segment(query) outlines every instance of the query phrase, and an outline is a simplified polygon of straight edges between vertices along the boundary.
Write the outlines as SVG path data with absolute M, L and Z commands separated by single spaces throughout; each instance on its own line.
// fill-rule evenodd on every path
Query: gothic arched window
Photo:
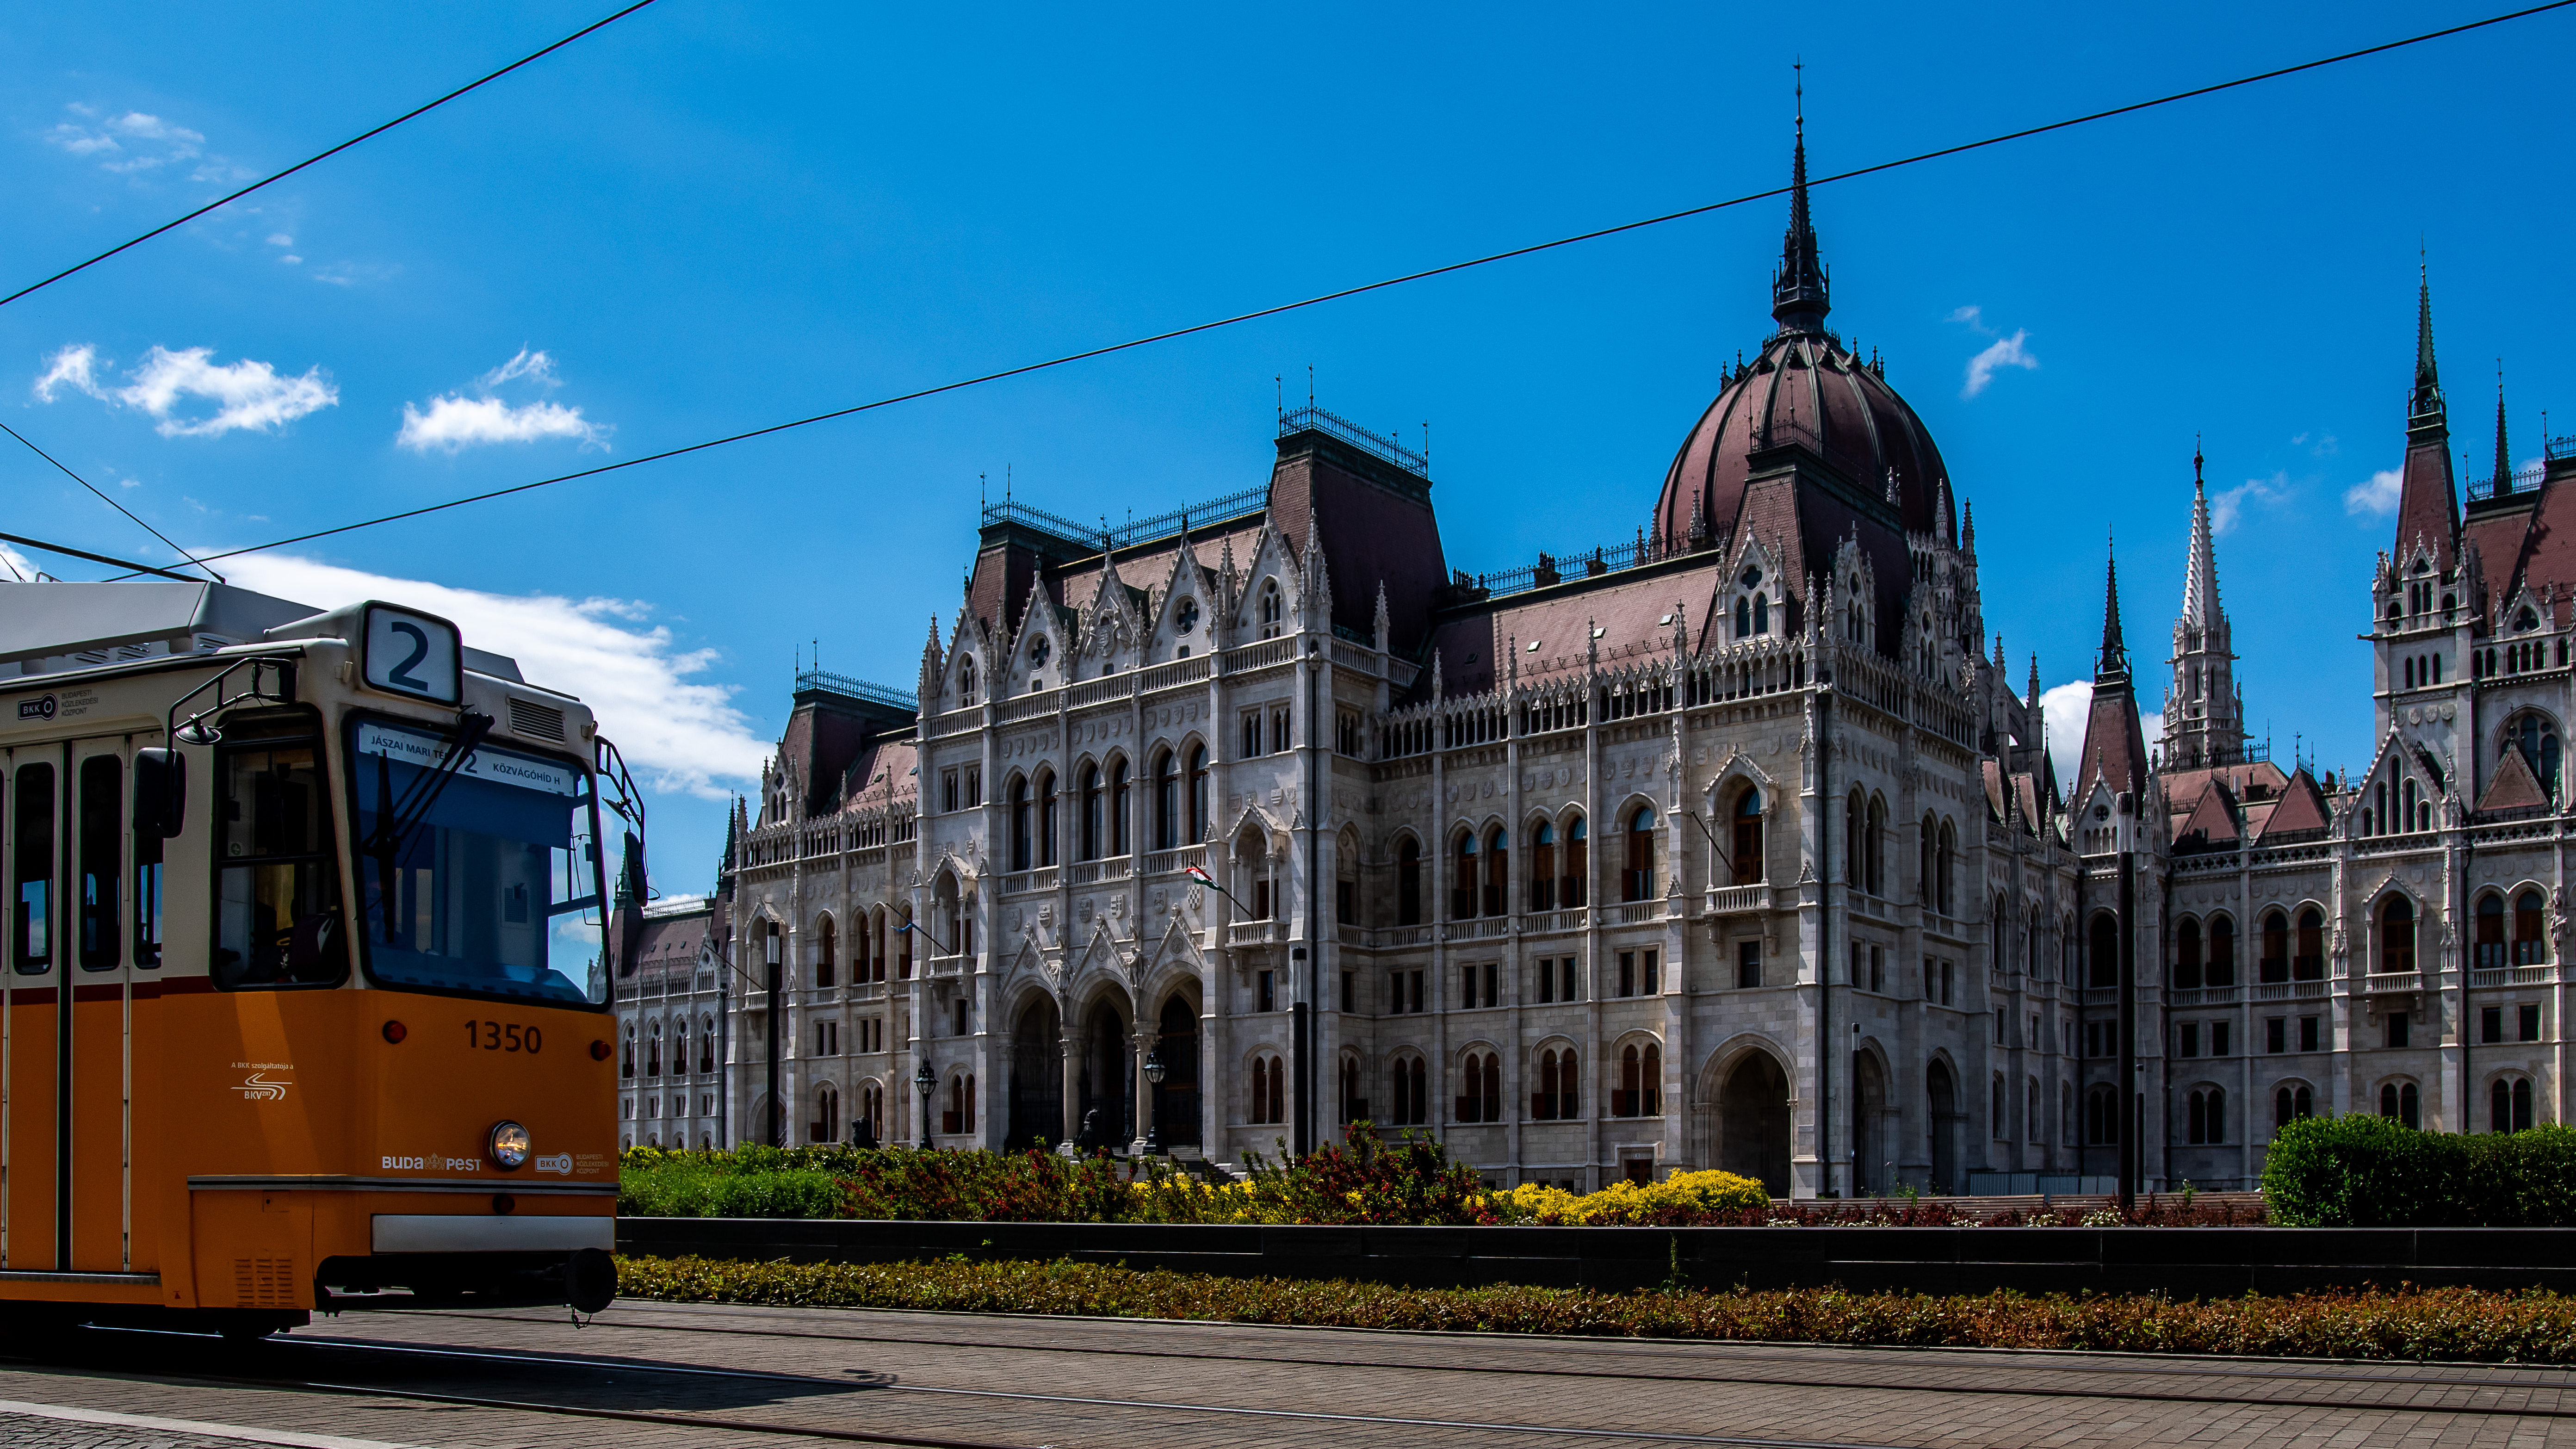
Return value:
M 2553 801 L 2557 798 L 2562 749 L 2556 725 L 2545 716 L 2527 711 L 2508 723 L 2505 732 L 2506 745 L 2521 751 L 2525 762 Z

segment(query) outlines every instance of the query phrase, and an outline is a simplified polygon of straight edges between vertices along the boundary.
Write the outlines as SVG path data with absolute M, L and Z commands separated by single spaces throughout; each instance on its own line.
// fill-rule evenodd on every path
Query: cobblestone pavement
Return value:
M 2576 1370 L 2506 1366 L 2360 1364 L 1383 1333 L 1231 1325 L 621 1303 L 584 1328 L 545 1313 L 347 1315 L 250 1348 L 166 1335 L 86 1333 L 41 1364 L 0 1364 L 0 1444 L 236 1449 L 246 1441 L 329 1449 L 615 1443 L 621 1449 L 714 1449 L 887 1440 L 1007 1449 L 1238 1446 L 1583 1446 L 1721 1442 L 1745 1449 L 2296 1445 L 2324 1449 L 2576 1446 Z M 12 1413 L 31 1404 L 147 1418 L 87 1424 Z

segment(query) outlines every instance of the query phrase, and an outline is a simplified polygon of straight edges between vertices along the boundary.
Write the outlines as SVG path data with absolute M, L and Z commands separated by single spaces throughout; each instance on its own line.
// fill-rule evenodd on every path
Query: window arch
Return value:
M 2523 753 L 2525 762 L 2553 801 L 2558 798 L 2562 749 L 2558 729 L 2554 721 L 2537 712 L 2527 711 L 2507 721 L 2504 733 L 2504 744 Z
M 2087 985 L 2092 988 L 2117 987 L 2119 983 L 2118 930 L 2115 917 L 2107 911 L 2094 916 L 2089 929 Z
M 816 925 L 816 947 L 813 986 L 820 989 L 828 989 L 836 986 L 837 970 L 837 932 L 835 920 L 831 914 L 825 913 L 818 918 Z
M 1058 865 L 1058 835 L 1059 793 L 1055 773 L 1050 769 L 1039 772 L 1036 788 L 1038 803 L 1036 864 L 1042 868 Z
M 1945 915 L 1955 914 L 1955 882 L 1957 853 L 1957 835 L 1955 824 L 1945 818 L 1940 824 L 1938 846 L 1936 856 L 1938 893 L 1936 897 L 1940 911 Z
M 1030 784 L 1025 777 L 1014 775 L 1007 788 L 1010 836 L 1010 869 L 1015 872 L 1027 871 L 1032 868 L 1033 848 L 1033 823 Z
M 1123 858 L 1131 853 L 1130 774 L 1128 762 L 1122 756 L 1111 763 L 1108 808 L 1108 854 Z
M 644 1074 L 648 1078 L 659 1078 L 662 1073 L 662 1022 L 656 1021 L 651 1023 L 647 1037 L 647 1060 Z
M 1508 914 L 1510 909 L 1508 863 L 1509 858 L 1508 833 L 1502 826 L 1492 828 L 1486 844 L 1485 875 L 1483 891 L 1482 914 L 1492 916 Z
M 1253 1056 L 1251 1064 L 1246 1121 L 1253 1124 L 1278 1124 L 1287 1121 L 1284 1058 L 1264 1053 Z
M 1422 925 L 1422 868 L 1420 842 L 1408 833 L 1399 843 L 1397 855 L 1397 905 L 1398 925 Z
M 1462 1123 L 1493 1123 L 1502 1121 L 1502 1106 L 1500 1060 L 1498 1055 L 1490 1051 L 1470 1050 L 1462 1060 L 1456 1120 Z
M 1079 801 L 1076 852 L 1077 859 L 1087 861 L 1101 858 L 1104 838 L 1104 811 L 1105 803 L 1100 771 L 1095 764 L 1085 763 L 1078 776 L 1077 792 Z
M 2383 1084 L 2380 1090 L 2380 1116 L 2394 1119 L 2411 1128 L 2420 1127 L 2420 1094 L 2417 1086 L 2411 1082 L 2392 1082 Z
M 2285 1127 L 2292 1121 L 2314 1115 L 2312 1091 L 2304 1084 L 2282 1084 L 2275 1092 L 2275 1130 Z
M 2225 1143 L 2225 1093 L 2223 1088 L 2212 1086 L 2191 1090 L 2187 1103 L 2187 1145 L 2217 1145 Z
M 1533 1094 L 1531 1114 L 1535 1120 L 1574 1120 L 1581 1115 L 1577 1052 L 1570 1046 L 1544 1048 L 1538 1055 L 1536 1078 L 1537 1086 Z
M 839 1141 L 841 1112 L 838 1088 L 830 1082 L 824 1082 L 817 1087 L 814 1098 L 814 1116 L 808 1123 L 809 1141 L 816 1144 L 831 1144 Z
M 970 654 L 961 660 L 958 676 L 959 702 L 962 707 L 971 707 L 977 703 L 977 672 L 974 657 Z
M 1175 850 L 1181 843 L 1180 785 L 1174 753 L 1167 749 L 1156 754 L 1152 768 L 1155 817 L 1154 848 L 1158 850 Z
M 1632 902 L 1651 899 L 1654 895 L 1654 843 L 1655 813 L 1651 806 L 1641 806 L 1630 816 L 1626 837 L 1626 861 L 1623 873 L 1623 899 Z
M 2473 964 L 2480 969 L 2501 968 L 2506 962 L 2506 914 L 2504 898 L 2499 892 L 2489 891 L 2478 896 L 2474 909 Z
M 1267 639 L 1279 637 L 1283 631 L 1284 608 L 1281 593 L 1275 580 L 1265 581 L 1259 604 L 1260 638 Z
M 1763 801 L 1759 788 L 1748 784 L 1737 796 L 1733 813 L 1732 883 L 1739 886 L 1759 883 L 1765 879 Z
M 1427 1123 L 1428 1083 L 1427 1063 L 1423 1057 L 1408 1054 L 1397 1058 L 1391 1066 L 1392 1106 L 1390 1124 L 1400 1126 L 1419 1126 Z
M 2324 918 L 2321 909 L 2312 905 L 2301 909 L 2297 918 L 2296 950 L 2293 959 L 2293 978 L 2299 980 L 2318 980 L 2324 977 Z
M 1855 787 L 1847 799 L 1845 819 L 1844 879 L 1852 889 L 1864 889 L 1866 881 L 1865 865 L 1867 852 L 1864 838 L 1864 823 L 1867 806 L 1864 793 Z
M 1588 902 L 1588 844 L 1586 819 L 1577 812 L 1567 825 L 1564 865 L 1560 882 L 1559 897 L 1565 909 L 1583 908 Z
M 1749 637 L 1753 634 L 1753 620 L 1750 597 L 1739 595 L 1735 603 L 1734 614 L 1734 638 L 1741 639 Z
M 2208 925 L 2208 960 L 2204 975 L 2206 985 L 2213 988 L 2225 988 L 2235 986 L 2236 956 L 2236 935 L 2232 917 L 2222 913 L 2211 916 Z
M 1454 843 L 1451 882 L 1451 920 L 1468 919 L 1476 916 L 1479 843 L 1473 830 L 1460 832 Z
M 699 1072 L 712 1073 L 716 1066 L 716 1039 L 711 1016 L 702 1016 L 699 1025 L 698 1037 L 699 1043 Z
M 1362 1061 L 1356 1052 L 1344 1051 L 1339 1058 L 1339 1121 L 1344 1124 L 1366 1119 L 1368 1115 L 1362 1076 Z
M 1542 818 L 1535 823 L 1530 832 L 1530 851 L 1529 908 L 1534 912 L 1553 911 L 1556 907 L 1556 837 L 1552 824 Z
M 1631 1043 L 1621 1050 L 1619 1061 L 1620 1086 L 1613 1094 L 1612 1115 L 1618 1117 L 1649 1117 L 1661 1115 L 1661 1055 L 1659 1043 L 1649 1041 L 1642 1044 Z
M 2381 940 L 2380 945 L 2380 968 L 2382 973 L 2412 972 L 2416 970 L 2416 916 L 2413 903 L 2402 894 L 2392 894 L 2384 904 L 2380 913 Z
M 2269 984 L 2287 982 L 2290 978 L 2290 935 L 2288 916 L 2275 907 L 2262 915 L 2259 927 L 2259 954 L 2258 975 L 2260 983 Z
M 2516 1075 L 2496 1079 L 2490 1087 L 2490 1131 L 2500 1133 L 2528 1130 L 2534 1126 L 2532 1082 L 2528 1077 Z
M 2514 926 L 2513 959 L 2517 965 L 2545 964 L 2547 958 L 2547 936 L 2543 916 L 2545 904 L 2541 891 L 2527 887 L 2517 893 L 2514 904 Z
M 946 1134 L 966 1134 L 975 1131 L 976 1111 L 976 1081 L 973 1073 L 961 1073 L 950 1077 L 947 1085 L 946 1102 L 940 1130 Z
M 2087 1145 L 2109 1145 L 2118 1143 L 2120 1134 L 2120 1115 L 2115 1091 L 2110 1086 L 2096 1086 L 2087 1093 L 2085 1113 L 2085 1141 Z
M 637 1033 L 633 1024 L 629 1023 L 624 1029 L 622 1040 L 622 1049 L 620 1074 L 622 1078 L 631 1079 L 636 1075 L 636 1043 Z

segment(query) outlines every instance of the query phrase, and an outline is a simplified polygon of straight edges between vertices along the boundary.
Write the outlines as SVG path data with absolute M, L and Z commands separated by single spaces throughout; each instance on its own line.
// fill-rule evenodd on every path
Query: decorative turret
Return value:
M 2129 669 L 2118 605 L 2115 554 L 2106 555 L 2106 592 L 2102 643 L 2097 655 L 2096 684 L 2114 679 L 2126 682 Z
M 2459 501 L 2448 444 L 2447 415 L 2435 363 L 2427 272 L 2419 282 L 2418 344 L 2407 431 L 2407 452 L 2402 471 L 2394 559 L 2401 571 L 2409 567 L 2419 543 L 2429 551 L 2433 568 L 2446 575 L 2455 567 Z
M 2499 358 L 2493 491 L 2496 496 L 2503 496 L 2512 492 L 2513 470 L 2508 442 L 2506 410 L 2501 362 Z

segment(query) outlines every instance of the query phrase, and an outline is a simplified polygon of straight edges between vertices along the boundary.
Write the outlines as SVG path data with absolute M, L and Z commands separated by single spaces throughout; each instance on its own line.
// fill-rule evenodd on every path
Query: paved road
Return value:
M 2347 1364 L 1370 1333 L 1229 1325 L 623 1304 L 583 1328 L 548 1313 L 352 1315 L 246 1349 L 199 1337 L 90 1331 L 67 1340 L 39 1361 L 0 1361 L 0 1445 L 194 1449 L 614 1445 L 622 1449 L 777 1449 L 868 1440 L 982 1449 L 1216 1449 L 1234 1446 L 1587 1449 L 1700 1442 L 1744 1449 L 2298 1445 L 2325 1448 L 2576 1445 L 2576 1371 L 2497 1366 Z

